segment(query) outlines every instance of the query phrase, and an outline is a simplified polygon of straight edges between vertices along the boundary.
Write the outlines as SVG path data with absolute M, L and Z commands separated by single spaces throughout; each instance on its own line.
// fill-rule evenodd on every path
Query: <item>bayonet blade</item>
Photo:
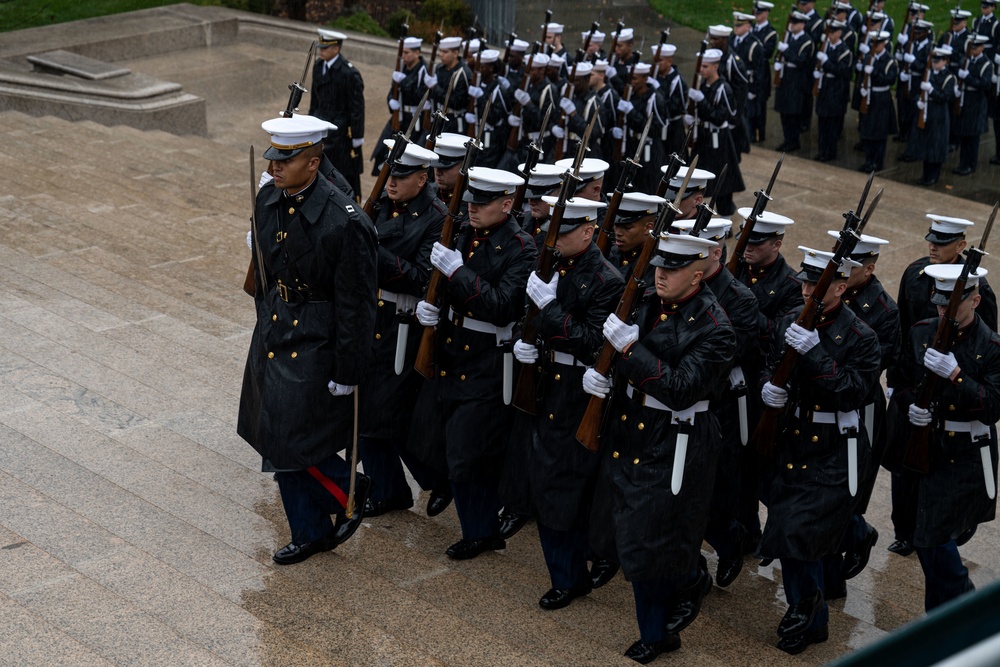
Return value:
M 587 151 L 590 137 L 594 126 L 599 115 L 596 108 L 595 108 L 591 116 L 584 134 L 580 141 L 578 148 L 577 155 L 574 164 L 574 170 L 573 175 L 575 179 L 579 180 L 579 171 Z
M 646 140 L 651 127 L 651 124 L 655 114 L 649 114 L 634 155 L 632 161 L 639 164 L 639 158 L 645 145 Z
M 685 192 L 699 161 L 699 156 L 697 154 L 692 160 L 691 164 L 688 168 L 673 205 L 674 207 L 679 209 L 679 206 L 684 197 Z
M 859 238 L 860 237 L 865 227 L 869 221 L 873 213 L 877 207 L 885 188 L 880 188 L 865 214 L 863 218 L 855 231 Z
M 1000 208 L 1000 201 L 994 204 L 994 207 L 989 218 L 979 245 L 978 247 L 979 251 L 985 253 L 986 244 L 998 212 Z
M 716 212 L 716 204 L 719 191 L 726 176 L 729 166 L 727 162 L 723 167 L 719 175 L 715 179 L 712 197 L 709 208 L 714 216 Z
M 856 210 L 856 215 L 860 217 L 863 212 L 863 208 L 868 195 L 875 175 L 875 171 L 872 171 L 869 176 L 868 180 L 861 196 L 858 206 Z
M 442 110 L 445 111 L 448 109 L 448 104 L 450 100 L 450 95 L 452 94 L 458 75 L 462 73 L 462 68 L 458 67 L 451 77 L 450 76 L 448 87 L 443 101 Z
M 770 194 L 775 183 L 779 172 L 783 163 L 785 156 L 783 152 L 777 163 L 771 177 L 764 194 L 770 198 Z
M 412 116 L 404 137 L 405 141 L 410 141 L 411 135 L 415 127 L 416 123 L 419 119 L 423 109 L 429 98 L 432 89 L 427 88 Z

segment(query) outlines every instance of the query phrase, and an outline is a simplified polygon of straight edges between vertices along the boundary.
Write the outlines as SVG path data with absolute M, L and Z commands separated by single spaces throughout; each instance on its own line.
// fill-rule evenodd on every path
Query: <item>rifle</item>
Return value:
M 782 41 L 787 44 L 790 28 L 792 13 L 795 11 L 794 6 L 792 10 L 789 14 L 784 30 Z M 774 87 L 778 87 L 781 85 L 783 69 L 782 68 L 775 71 L 773 82 Z M 775 57 L 775 63 L 783 63 L 783 53 L 779 51 Z
M 446 112 L 454 86 L 458 76 L 462 72 L 461 68 L 457 68 L 449 80 L 449 84 L 442 105 L 438 110 L 434 112 L 434 119 L 429 134 L 425 141 L 425 148 L 432 151 L 440 134 L 444 124 L 448 122 L 448 118 Z
M 921 89 L 920 99 L 923 103 L 924 107 L 919 113 L 917 121 L 917 125 L 919 129 L 925 129 L 928 114 L 929 100 L 929 95 L 926 90 Z M 922 79 L 923 82 L 928 82 L 932 67 L 933 44 L 929 43 L 928 48 L 928 55 L 925 68 Z
M 616 127 L 622 130 L 622 139 L 615 142 L 613 152 L 613 162 L 621 162 L 627 142 L 627 134 L 625 131 L 626 114 L 618 110 L 616 121 Z M 639 60 L 637 57 L 629 68 L 627 80 L 623 92 L 622 99 L 629 102 L 633 92 L 632 81 L 634 77 L 634 71 Z
M 563 92 L 563 97 L 567 99 L 572 100 L 575 89 L 575 82 L 577 67 L 580 62 L 584 60 L 594 32 L 599 28 L 599 23 L 594 20 L 583 44 L 583 48 L 577 50 L 576 56 Z M 558 122 L 558 126 L 564 130 L 564 135 L 561 141 L 556 142 L 554 149 L 554 160 L 558 160 L 562 159 L 568 147 L 569 138 L 567 132 L 565 132 L 567 116 L 565 112 L 561 112 Z
M 443 33 L 440 30 L 436 32 L 427 72 L 429 74 L 433 72 L 440 42 L 443 37 Z M 422 120 L 421 127 L 424 129 L 429 129 L 432 125 L 432 112 L 430 107 L 422 109 Z
M 958 78 L 958 83 L 959 95 L 953 103 L 953 113 L 957 116 L 961 115 L 964 104 L 964 96 L 965 92 L 964 85 L 964 79 Z M 970 33 L 970 38 L 966 40 L 966 48 L 960 66 L 960 70 L 968 70 L 969 61 L 971 57 L 971 51 L 973 44 Z
M 785 156 L 784 152 L 776 165 L 766 189 L 756 191 L 755 196 L 755 202 L 750 215 L 746 218 L 734 250 L 727 263 L 727 268 L 735 277 L 740 275 L 740 269 L 744 262 L 745 250 L 754 227 L 759 216 L 763 214 L 768 202 L 772 200 L 770 194 L 782 165 Z
M 555 247 L 565 210 L 565 204 L 575 190 L 576 184 L 580 182 L 579 170 L 587 151 L 587 146 L 595 123 L 599 115 L 595 108 L 579 145 L 572 167 L 564 175 L 559 197 L 549 222 L 549 227 L 539 256 L 536 272 L 541 280 L 549 282 L 554 271 L 557 254 Z M 537 370 L 541 367 L 523 363 L 512 402 L 515 407 L 530 414 L 537 414 L 537 400 L 535 389 Z M 529 300 L 522 328 L 522 340 L 535 344 L 539 344 L 536 321 L 541 309 Z
M 506 48 L 503 56 L 502 63 L 504 67 L 504 76 L 506 77 L 509 73 L 509 59 L 511 50 L 513 43 L 517 37 L 516 33 L 511 32 L 508 39 Z
M 520 91 L 527 91 L 534 59 L 541 47 L 541 43 L 535 42 L 528 60 L 520 86 Z M 519 126 L 515 132 L 513 127 L 508 136 L 507 149 L 515 152 L 518 148 L 522 134 L 523 122 L 522 117 L 522 126 Z M 520 102 L 516 102 L 511 115 L 521 117 L 522 111 L 522 106 Z M 545 125 L 542 125 L 539 131 L 540 134 L 545 132 Z
M 729 165 L 725 164 L 719 174 L 714 180 L 713 192 L 711 201 L 707 204 L 703 201 L 698 205 L 696 217 L 691 229 L 688 233 L 693 236 L 699 236 L 701 232 L 705 230 L 713 217 L 717 216 L 716 209 L 717 198 L 728 171 Z
M 551 45 L 547 43 L 546 38 L 548 30 L 548 26 L 551 21 L 553 13 L 551 9 L 545 11 L 545 19 L 541 27 L 542 29 L 540 43 L 544 45 L 544 52 L 546 55 L 550 55 L 554 49 Z
M 806 302 L 796 322 L 800 326 L 808 330 L 814 330 L 830 285 L 842 261 L 851 254 L 880 200 L 884 189 L 880 189 L 862 219 L 852 210 L 845 213 L 846 222 L 834 249 L 834 254 L 817 283 L 812 295 Z M 773 456 L 779 431 L 779 424 L 785 408 L 774 408 L 767 406 L 750 441 L 764 459 Z M 800 355 L 797 351 L 786 345 L 783 356 L 770 382 L 777 387 L 786 387 Z M 872 179 L 870 177 L 858 208 L 860 213 Z
M 281 113 L 281 117 L 290 118 L 298 108 L 303 94 L 308 91 L 303 85 L 305 81 L 315 52 L 316 43 L 314 40 L 310 45 L 302 75 L 299 80 L 289 84 L 290 95 L 285 110 Z
M 969 275 L 974 275 L 980 264 L 982 257 L 986 255 L 985 246 L 1000 206 L 999 201 L 993 209 L 978 247 L 972 247 L 966 252 L 967 257 L 950 298 L 946 311 L 939 321 L 932 348 L 941 353 L 948 353 L 953 346 L 955 336 L 958 330 L 958 323 L 955 319 L 957 311 L 963 299 L 963 294 Z M 930 437 L 937 430 L 932 425 L 922 426 L 911 426 L 910 438 L 904 460 L 904 466 L 916 472 L 924 474 L 929 473 L 931 460 Z M 917 390 L 916 405 L 923 409 L 932 411 L 940 379 L 935 373 L 926 372 L 923 379 Z
M 670 182 L 674 179 L 679 171 L 680 167 L 684 165 L 684 161 L 678 153 L 673 152 L 668 159 L 668 164 L 666 168 L 662 169 L 663 175 L 656 189 L 655 196 L 664 197 L 670 186 Z M 687 146 L 691 134 L 695 126 L 692 125 L 687 128 L 683 146 Z
M 399 85 L 394 79 L 390 96 L 400 104 L 400 108 L 393 111 L 391 117 L 391 125 L 393 133 L 400 131 L 401 101 L 399 91 Z M 404 23 L 402 33 L 399 39 L 397 51 L 397 61 L 396 72 L 402 72 L 404 66 L 402 56 L 405 41 L 409 28 L 408 24 Z
M 476 54 L 475 81 L 475 86 L 480 88 L 482 79 L 481 64 L 481 59 L 482 53 L 485 49 L 485 44 L 481 41 L 479 49 Z M 470 124 L 467 130 L 467 134 L 470 138 L 476 136 L 481 136 L 480 130 L 484 123 L 485 116 L 477 116 L 476 124 Z M 476 113 L 477 98 L 469 95 L 467 107 L 467 113 L 472 114 Z
M 617 184 L 597 234 L 596 243 L 602 254 L 606 256 L 613 234 L 614 220 L 626 189 L 630 186 L 635 170 L 644 166 L 639 163 L 639 158 L 650 129 L 654 114 L 649 114 L 643 131 L 636 149 L 635 155 L 623 161 Z
M 693 78 L 691 87 L 700 90 L 701 86 L 703 80 L 700 73 L 700 69 L 702 64 L 703 55 L 708 48 L 708 31 L 701 43 L 701 48 L 697 56 L 695 67 L 695 73 Z M 692 127 L 697 127 L 698 123 L 697 114 L 697 104 L 691 97 L 689 91 L 687 113 L 696 119 Z M 689 151 L 693 150 L 694 146 L 697 141 L 697 129 L 689 135 L 687 147 Z
M 524 170 L 520 172 L 524 177 L 524 182 L 517 188 L 512 206 L 511 211 L 519 214 L 523 205 L 527 187 L 533 170 L 544 153 L 541 147 L 542 132 L 539 132 L 537 138 L 529 144 L 526 159 Z M 546 107 L 546 111 L 543 117 L 543 128 L 547 123 L 553 106 L 551 103 Z
M 654 65 L 651 75 L 652 79 L 657 79 L 659 71 L 661 55 L 664 44 L 669 37 L 670 33 L 669 27 L 661 31 L 660 40 L 655 54 Z
M 466 186 L 469 169 L 473 167 L 477 153 L 483 150 L 482 141 L 482 125 L 475 137 L 466 142 L 466 155 L 456 181 L 448 212 L 442 228 L 440 243 L 449 249 L 453 246 L 455 220 L 460 214 L 462 196 Z M 424 327 L 414 366 L 415 370 L 424 377 L 430 379 L 433 374 L 437 326 Z M 432 268 L 424 300 L 431 305 L 439 306 L 439 292 L 442 273 L 437 268 Z M 487 114 L 491 105 L 491 100 L 487 100 L 485 109 Z
M 410 136 L 419 117 L 418 113 L 413 113 L 405 133 L 397 131 L 393 137 L 395 141 L 386 159 L 381 168 L 375 183 L 363 207 L 364 213 L 374 220 L 374 208 L 388 180 L 392 164 L 400 158 L 405 150 L 407 144 L 411 141 Z M 428 88 L 420 102 L 420 108 L 426 103 L 431 92 Z
M 866 67 L 873 65 L 875 53 L 873 48 L 869 53 L 864 73 L 864 78 L 860 87 L 863 89 L 868 91 L 868 95 L 864 95 L 860 97 L 859 108 L 859 114 L 868 114 L 868 99 L 871 93 L 871 76 Z
M 250 216 L 254 252 L 251 257 L 243 286 L 243 291 L 254 298 L 258 293 L 262 297 L 266 294 L 268 282 L 261 248 L 259 242 L 256 215 L 257 180 L 258 176 L 255 169 L 254 149 L 251 144 L 249 153 L 251 217 Z
M 661 208 L 653 229 L 645 240 L 640 255 L 635 263 L 633 272 L 615 310 L 616 316 L 623 321 L 629 321 L 637 303 L 645 289 L 644 277 L 663 230 L 669 229 L 670 225 L 680 213 L 679 207 L 690 179 L 698 163 L 698 157 L 696 154 L 673 203 L 669 202 Z M 599 449 L 599 441 L 605 398 L 591 396 L 586 410 L 576 433 L 577 440 L 590 451 L 595 452 Z M 608 377 L 617 351 L 606 339 L 594 367 L 595 372 Z
M 914 46 L 913 43 L 914 26 L 917 19 L 918 11 L 914 11 L 911 17 L 910 11 L 913 6 L 912 0 L 907 7 L 907 34 L 908 38 L 906 48 L 906 54 L 912 55 Z M 902 100 L 909 101 L 911 92 L 911 85 L 908 80 L 900 92 Z M 901 72 L 909 74 L 911 70 L 911 65 L 904 58 Z M 933 45 L 929 43 L 928 48 L 932 51 Z
M 823 65 L 818 58 L 816 60 L 815 71 L 821 74 L 819 78 L 814 78 L 812 90 L 813 97 L 818 97 L 822 84 L 822 73 Z M 828 20 L 825 24 L 824 33 L 821 42 L 821 50 L 825 53 L 827 52 L 829 44 L 830 26 Z
M 617 61 L 616 50 L 617 45 L 620 33 L 625 27 L 623 17 L 618 20 L 614 34 L 611 42 L 608 63 L 609 61 L 608 67 L 614 67 Z

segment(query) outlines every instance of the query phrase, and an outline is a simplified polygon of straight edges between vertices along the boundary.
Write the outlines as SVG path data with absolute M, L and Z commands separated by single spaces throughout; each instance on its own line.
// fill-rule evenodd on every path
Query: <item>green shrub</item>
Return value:
M 363 10 L 357 9 L 334 20 L 330 25 L 335 28 L 365 33 L 383 37 L 390 37 L 389 33 L 382 29 L 379 25 L 368 13 Z
M 466 0 L 424 0 L 419 9 L 419 19 L 434 24 L 439 24 L 443 21 L 446 26 L 466 26 L 471 25 L 473 18 L 471 6 Z
M 388 16 L 385 21 L 384 26 L 387 33 L 391 36 L 397 38 L 403 33 L 403 24 L 413 24 L 415 17 L 409 10 L 403 9 L 399 9 Z

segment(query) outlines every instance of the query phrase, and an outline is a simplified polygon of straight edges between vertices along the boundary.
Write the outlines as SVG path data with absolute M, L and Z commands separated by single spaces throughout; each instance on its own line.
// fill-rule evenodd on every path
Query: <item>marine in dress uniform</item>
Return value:
M 551 207 L 543 200 L 543 196 L 556 194 L 567 169 L 550 164 L 537 163 L 532 170 L 525 192 L 525 200 L 529 209 L 521 227 L 539 244 L 544 240 L 541 228 L 550 215 Z M 523 163 L 517 167 L 522 174 L 526 165 Z
M 769 12 L 774 7 L 773 3 L 762 0 L 755 0 L 753 10 L 755 22 L 751 32 L 762 45 L 764 53 L 764 62 L 769 63 L 775 52 L 780 39 L 776 29 L 769 22 Z M 758 143 L 766 140 L 766 125 L 768 102 L 771 96 L 772 88 L 771 76 L 765 75 L 762 81 L 763 88 L 761 103 L 757 106 L 751 106 L 749 110 L 759 112 L 750 117 L 750 137 L 751 143 Z
M 774 69 L 781 73 L 781 82 L 775 94 L 775 111 L 781 115 L 784 140 L 776 149 L 785 152 L 792 152 L 801 149 L 799 137 L 804 123 L 804 116 L 808 109 L 806 105 L 807 98 L 811 99 L 812 83 L 811 73 L 814 62 L 814 43 L 809 33 L 805 30 L 806 16 L 798 11 L 792 12 L 787 41 L 778 42 L 777 49 L 782 55 L 782 62 L 775 62 Z
M 271 145 L 263 154 L 273 164 L 274 182 L 261 187 L 255 206 L 256 232 L 251 241 L 263 260 L 255 300 L 257 318 L 248 353 L 239 408 L 238 432 L 263 458 L 263 471 L 274 472 L 291 532 L 291 542 L 273 555 L 275 563 L 292 564 L 333 548 L 349 537 L 360 524 L 370 485 L 367 476 L 358 476 L 356 496 L 358 508 L 352 518 L 333 524 L 330 514 L 342 514 L 348 502 L 350 465 L 337 453 L 352 443 L 355 390 L 368 369 L 375 318 L 376 237 L 372 224 L 356 204 L 318 174 L 326 123 L 295 117 L 270 120 L 261 126 L 271 135 Z
M 621 99 L 618 103 L 618 110 L 626 114 L 625 120 L 626 148 L 622 157 L 631 157 L 635 155 L 649 115 L 653 116 L 653 120 L 639 155 L 639 162 L 642 168 L 638 169 L 633 177 L 632 185 L 635 190 L 642 192 L 654 192 L 661 178 L 655 167 L 665 164 L 669 159 L 665 149 L 665 142 L 660 139 L 666 135 L 670 121 L 666 98 L 658 89 L 649 85 L 651 70 L 651 65 L 644 63 L 636 63 L 632 80 L 632 95 L 629 100 Z
M 946 66 L 950 50 L 947 46 L 933 48 L 930 74 L 926 81 L 921 80 L 915 91 L 917 118 L 913 120 L 914 126 L 911 130 L 906 152 L 911 159 L 923 161 L 923 174 L 916 184 L 927 186 L 934 185 L 940 178 L 941 168 L 947 157 L 952 105 L 955 99 L 956 83 L 957 79 Z M 924 127 L 920 128 L 918 122 L 923 114 Z
M 416 144 L 408 144 L 402 156 L 392 165 L 385 189 L 376 205 L 375 226 L 378 237 L 378 293 L 375 329 L 373 337 L 374 358 L 361 388 L 359 449 L 364 469 L 374 482 L 366 513 L 369 517 L 412 507 L 413 498 L 402 467 L 403 462 L 421 487 L 435 492 L 432 498 L 450 498 L 450 487 L 446 476 L 426 467 L 406 451 L 406 441 L 414 407 L 423 379 L 414 369 L 422 331 L 412 315 L 417 302 L 422 297 L 431 271 L 430 254 L 433 243 L 440 238 L 447 209 L 437 197 L 437 185 L 428 182 L 428 167 L 438 156 Z M 427 513 L 432 517 L 441 504 L 436 501 Z M 391 151 L 393 140 L 387 140 Z
M 645 242 L 654 227 L 658 212 L 658 207 L 667 202 L 664 198 L 639 192 L 630 192 L 623 195 L 614 220 L 614 243 L 608 250 L 608 260 L 622 275 L 627 281 L 632 275 L 634 266 L 640 255 Z M 653 287 L 654 267 L 648 267 L 647 272 L 641 279 L 647 287 Z
M 392 84 L 387 95 L 387 103 L 390 114 L 371 156 L 373 163 L 372 175 L 377 176 L 388 154 L 384 141 L 393 135 L 391 114 L 399 112 L 399 127 L 406 129 L 415 114 L 418 118 L 413 130 L 418 133 L 423 129 L 420 125 L 423 109 L 417 108 L 426 89 L 432 89 L 441 82 L 429 73 L 426 63 L 420 53 L 422 39 L 415 37 L 407 37 L 403 39 L 402 60 L 402 67 L 392 73 Z M 398 94 L 393 96 L 394 90 Z
M 360 174 L 363 167 L 361 148 L 364 142 L 365 109 L 364 100 L 364 85 L 360 72 L 340 53 L 342 44 L 348 37 L 342 33 L 319 28 L 318 55 L 313 70 L 309 109 L 309 114 L 333 123 L 339 129 L 328 133 L 324 146 L 324 152 L 336 168 L 347 180 L 355 194 L 356 201 L 360 195 Z
M 961 88 L 959 112 L 954 116 L 952 133 L 959 139 L 959 164 L 951 173 L 962 176 L 974 173 L 978 163 L 981 136 L 988 131 L 988 97 L 993 81 L 994 69 L 992 60 L 986 55 L 984 50 L 988 42 L 988 36 L 974 33 L 967 42 L 969 57 L 957 74 Z
M 818 152 L 816 159 L 821 162 L 826 162 L 836 159 L 838 145 L 843 131 L 844 119 L 850 98 L 850 86 L 853 69 L 853 55 L 842 38 L 846 24 L 838 20 L 831 20 L 828 25 L 828 39 L 823 49 L 816 53 L 817 69 L 813 69 L 813 77 L 818 80 L 818 100 L 816 105 L 818 140 Z
M 464 41 L 459 37 L 448 37 L 441 40 L 437 51 L 442 62 L 436 66 L 432 89 L 431 99 L 435 111 L 441 110 L 447 97 L 448 106 L 442 110 L 448 118 L 441 131 L 464 134 L 466 130 L 464 115 L 468 105 L 468 92 L 472 73 L 462 58 L 460 50 Z M 453 86 L 449 97 L 448 93 L 449 85 Z M 454 78 L 454 85 L 450 84 Z
M 633 590 L 640 637 L 624 655 L 644 665 L 662 653 L 680 648 L 680 635 L 668 629 L 676 598 L 701 598 L 711 586 L 711 577 L 699 569 L 700 547 L 706 526 L 720 446 L 719 424 L 708 407 L 710 397 L 731 366 L 736 344 L 734 331 L 711 290 L 702 284 L 704 260 L 717 243 L 687 235 L 663 234 L 652 262 L 656 268 L 656 291 L 641 302 L 633 323 L 624 322 L 612 313 L 604 325 L 604 335 L 621 355 L 615 366 L 616 388 L 611 401 L 609 427 L 602 440 L 603 459 L 595 498 L 591 537 L 596 552 L 619 563 Z M 590 368 L 584 375 L 584 389 L 593 395 L 606 396 L 611 392 L 611 381 Z
M 911 28 L 912 35 L 905 31 L 899 34 L 895 55 L 899 68 L 899 81 L 896 92 L 897 111 L 900 141 L 907 142 L 911 134 L 918 116 L 917 103 L 921 96 L 920 88 L 927 62 L 928 49 L 934 48 L 931 33 L 932 23 L 918 19 Z M 899 161 L 907 162 L 916 160 L 905 150 Z
M 975 224 L 968 220 L 935 214 L 927 214 L 932 223 L 924 239 L 928 241 L 929 255 L 912 262 L 905 270 L 901 278 L 897 301 L 900 313 L 901 337 L 905 341 L 912 327 L 918 322 L 935 316 L 937 308 L 930 302 L 935 282 L 926 272 L 927 266 L 941 264 L 961 264 L 965 262 L 961 253 L 967 247 L 966 232 Z M 901 465 L 908 440 L 905 411 L 894 412 L 890 408 L 888 442 L 885 465 L 892 473 L 892 520 L 895 538 L 888 550 L 904 556 L 913 553 L 912 538 L 916 520 L 916 476 Z M 995 293 L 984 278 L 979 281 L 978 289 L 981 301 L 977 309 L 977 316 L 994 332 L 997 326 L 997 302 Z M 892 366 L 887 374 L 888 386 L 893 392 L 902 381 L 899 374 L 902 369 Z
M 1000 338 L 976 313 L 982 301 L 975 285 L 987 274 L 982 268 L 968 278 L 962 302 L 955 314 L 956 330 L 952 349 L 944 354 L 933 348 L 939 320 L 943 316 L 962 270 L 959 264 L 927 266 L 926 273 L 936 284 L 931 299 L 938 311 L 938 317 L 915 323 L 904 347 L 900 383 L 892 399 L 905 411 L 911 425 L 930 428 L 931 465 L 929 474 L 919 476 L 916 491 L 916 525 L 913 540 L 925 577 L 925 607 L 928 611 L 974 589 L 958 550 L 964 536 L 974 532 L 978 524 L 994 520 L 996 507 L 997 442 L 995 424 L 1000 417 Z M 934 408 L 925 411 L 915 404 L 921 378 L 932 373 L 938 377 Z
M 851 106 L 859 110 L 860 116 L 860 133 L 866 160 L 858 169 L 864 172 L 879 171 L 883 169 L 888 136 L 897 133 L 896 116 L 891 89 L 898 77 L 898 66 L 886 47 L 891 34 L 885 30 L 870 33 L 871 50 L 866 59 L 858 61 L 855 67 L 862 79 L 861 83 L 856 89 L 856 96 Z M 862 98 L 867 100 L 867 113 L 860 114 L 861 102 Z
M 546 283 L 533 271 L 528 279 L 527 295 L 540 310 L 536 320 L 539 341 L 516 340 L 513 354 L 523 364 L 542 364 L 536 391 L 539 413 L 531 418 L 530 439 L 527 466 L 531 503 L 552 587 L 539 600 L 540 607 L 549 610 L 564 608 L 575 598 L 589 593 L 593 585 L 587 563 L 591 558 L 588 534 L 590 512 L 600 455 L 580 446 L 575 434 L 589 403 L 589 395 L 582 390 L 583 371 L 594 364 L 603 344 L 602 325 L 617 304 L 625 285 L 621 275 L 602 255 L 592 241 L 595 223 L 603 216 L 604 203 L 574 198 L 567 200 L 555 248 L 560 253 L 552 279 Z M 559 197 L 545 196 L 544 200 L 553 207 Z
M 454 190 L 467 151 L 466 145 L 471 139 L 463 134 L 445 132 L 439 135 L 436 139 L 434 147 L 436 158 L 431 164 L 434 172 L 434 180 L 437 187 L 437 196 L 444 204 L 446 208 L 450 207 L 451 200 L 454 195 Z M 465 211 L 464 207 L 460 210 Z
M 447 549 L 446 554 L 457 561 L 506 546 L 498 534 L 500 502 L 497 489 L 505 456 L 513 410 L 504 401 L 504 357 L 514 322 L 522 314 L 526 281 L 536 262 L 536 251 L 530 236 L 521 230 L 510 212 L 516 187 L 524 180 L 519 175 L 483 167 L 472 167 L 463 197 L 469 204 L 469 217 L 458 233 L 453 250 L 435 242 L 431 254 L 431 264 L 443 274 L 440 308 L 421 300 L 415 312 L 422 326 L 437 326 L 435 375 L 423 384 L 414 415 L 409 447 L 423 462 L 449 474 L 463 538 Z
M 758 549 L 759 557 L 780 560 L 788 609 L 778 627 L 778 648 L 790 654 L 802 653 L 810 644 L 827 640 L 828 610 L 824 597 L 824 557 L 837 553 L 850 521 L 854 504 L 849 481 L 863 479 L 870 464 L 870 444 L 859 414 L 879 377 L 879 342 L 875 333 L 841 302 L 848 274 L 857 263 L 844 259 L 823 299 L 824 307 L 812 331 L 796 324 L 797 311 L 781 320 L 768 360 L 767 379 L 781 361 L 786 345 L 800 354 L 787 388 L 765 382 L 761 396 L 768 407 L 786 409 L 786 417 L 778 440 L 768 496 L 768 517 Z M 803 300 L 809 298 L 833 254 L 800 246 L 805 256 L 801 279 Z
M 721 173 L 721 169 L 728 164 L 725 180 L 716 184 L 713 193 L 718 215 L 731 216 L 735 209 L 732 194 L 744 191 L 745 187 L 739 167 L 739 156 L 732 134 L 732 129 L 736 123 L 742 122 L 738 115 L 731 87 L 720 75 L 719 67 L 724 54 L 717 49 L 708 49 L 702 57 L 702 89 L 691 88 L 688 92 L 689 98 L 695 101 L 697 115 L 693 118 L 685 117 L 685 124 L 698 123 L 694 152 L 698 155 L 700 166 L 716 174 Z

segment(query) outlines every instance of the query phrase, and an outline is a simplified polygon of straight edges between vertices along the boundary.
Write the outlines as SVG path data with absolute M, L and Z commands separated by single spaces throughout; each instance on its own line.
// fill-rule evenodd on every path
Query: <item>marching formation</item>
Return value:
M 238 429 L 275 475 L 292 537 L 272 558 L 281 566 L 296 563 L 347 541 L 365 518 L 414 506 L 403 466 L 429 495 L 428 517 L 455 505 L 463 536 L 445 554 L 460 561 L 502 548 L 533 520 L 552 584 L 537 604 L 556 611 L 622 573 L 633 589 L 638 638 L 624 654 L 643 665 L 676 648 L 712 588 L 737 583 L 747 555 L 780 563 L 788 611 L 777 623 L 778 648 L 794 655 L 828 638 L 828 600 L 847 597 L 846 581 L 863 571 L 880 534 L 864 517 L 880 466 L 892 473 L 894 553 L 919 555 L 929 610 L 974 588 L 957 550 L 995 513 L 1000 370 L 996 298 L 980 265 L 997 207 L 978 236 L 971 220 L 928 214 L 928 255 L 910 265 L 893 300 L 874 274 L 888 241 L 868 233 L 883 192 L 871 186 L 897 118 L 889 88 L 897 76 L 920 80 L 906 130 L 930 181 L 947 153 L 951 96 L 970 114 L 993 71 L 975 37 L 954 75 L 945 61 L 962 48 L 931 47 L 917 9 L 889 55 L 892 22 L 876 3 L 865 17 L 839 1 L 825 23 L 809 2 L 799 2 L 781 41 L 767 25 L 768 2 L 757 1 L 753 14 L 734 13 L 734 25 L 710 27 L 690 85 L 677 73 L 666 30 L 644 63 L 623 23 L 607 38 L 594 23 L 574 57 L 562 43 L 562 27 L 547 16 L 535 46 L 511 36 L 502 54 L 478 40 L 437 35 L 431 64 L 424 62 L 419 38 L 401 37 L 388 100 L 390 118 L 375 150 L 377 181 L 362 207 L 358 202 L 364 115 L 361 76 L 340 53 L 346 35 L 320 29 L 309 116 L 296 113 L 305 86 L 295 82 L 284 114 L 261 125 L 270 137 L 265 174 L 258 176 L 251 151 L 251 263 L 244 288 L 255 300 L 257 319 L 245 370 Z M 738 156 L 765 135 L 764 109 L 773 90 L 788 151 L 816 109 L 824 159 L 835 149 L 849 98 L 853 71 L 870 179 L 827 248 L 785 247 L 795 221 L 768 210 L 784 158 L 749 208 L 736 210 L 732 195 L 745 189 Z M 974 148 L 963 138 L 966 119 L 953 124 L 964 156 Z M 705 543 L 719 556 L 714 578 L 701 551 Z

